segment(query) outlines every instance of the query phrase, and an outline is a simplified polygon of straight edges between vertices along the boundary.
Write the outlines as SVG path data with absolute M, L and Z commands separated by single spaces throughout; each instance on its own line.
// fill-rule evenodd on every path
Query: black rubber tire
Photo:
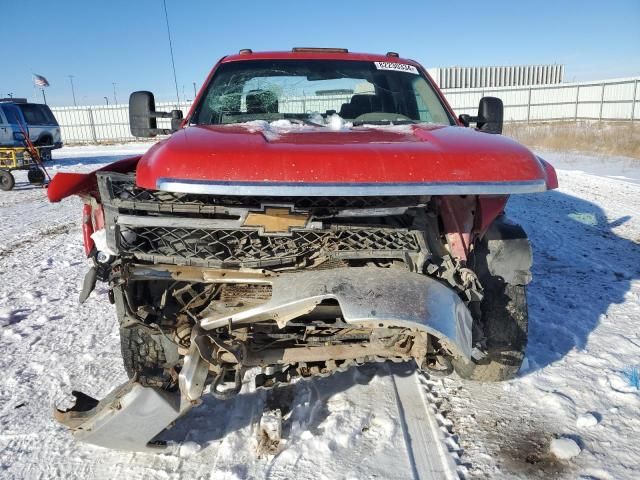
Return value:
M 54 143 L 53 142 L 52 138 L 47 135 L 46 136 L 39 138 L 34 142 L 34 146 L 39 147 L 46 146 L 50 146 Z
M 40 167 L 34 166 L 29 169 L 27 176 L 28 180 L 31 184 L 40 185 L 44 184 L 46 177 L 44 171 Z
M 121 348 L 122 356 L 125 369 L 129 378 L 137 378 L 137 381 L 144 386 L 156 387 L 166 389 L 170 389 L 175 386 L 170 374 L 165 370 L 166 359 L 164 351 L 161 344 L 154 339 L 160 334 L 154 334 L 149 330 L 143 327 L 134 326 L 126 328 L 120 328 Z
M 13 175 L 9 171 L 5 170 L 0 170 L 0 190 L 9 191 L 13 189 L 15 185 L 15 179 Z
M 477 362 L 473 360 L 455 359 L 453 363 L 455 371 L 461 378 L 478 381 L 491 382 L 508 380 L 514 378 L 518 372 L 524 359 L 527 342 L 528 326 L 528 317 L 526 293 L 526 286 L 505 284 L 500 277 L 487 277 L 483 283 L 485 296 L 481 304 L 481 315 L 482 329 L 486 338 L 487 354 L 483 359 Z

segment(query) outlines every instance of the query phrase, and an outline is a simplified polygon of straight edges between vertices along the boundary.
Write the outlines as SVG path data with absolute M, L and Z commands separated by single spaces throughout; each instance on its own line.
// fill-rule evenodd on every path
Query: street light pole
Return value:
M 116 83 L 114 82 L 112 82 L 113 88 L 113 92 L 114 104 L 117 104 L 116 89 Z
M 69 79 L 70 79 L 72 94 L 74 106 L 77 106 L 75 94 L 73 81 L 74 75 L 68 75 Z
M 193 82 L 194 96 L 194 101 L 197 95 L 196 84 L 196 82 Z
M 169 25 L 167 9 L 166 4 L 166 0 L 163 0 L 164 11 L 165 15 L 169 44 L 172 67 L 177 100 L 179 105 L 180 100 L 179 95 L 177 79 L 173 52 L 171 36 Z
M 102 97 L 105 99 L 107 107 L 108 105 L 109 107 L 109 101 L 107 96 Z

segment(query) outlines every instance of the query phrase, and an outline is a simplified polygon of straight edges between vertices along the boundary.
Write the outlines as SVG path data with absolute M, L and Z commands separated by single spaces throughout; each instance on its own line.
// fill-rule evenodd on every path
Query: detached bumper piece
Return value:
M 68 410 L 54 409 L 54 416 L 56 420 L 71 429 L 75 437 L 81 441 L 106 448 L 133 451 L 150 451 L 157 450 L 157 446 L 152 443 L 153 439 L 167 427 L 192 407 L 192 403 L 182 399 L 179 392 L 168 392 L 155 388 L 145 387 L 134 381 L 129 381 L 115 389 L 100 401 L 77 391 L 71 392 L 76 398 L 76 404 Z

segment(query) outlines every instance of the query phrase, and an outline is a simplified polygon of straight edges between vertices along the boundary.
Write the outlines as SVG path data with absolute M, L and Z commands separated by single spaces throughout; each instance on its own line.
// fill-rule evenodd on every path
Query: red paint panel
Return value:
M 92 218 L 92 206 L 88 203 L 83 204 L 82 219 L 82 228 L 84 248 L 86 256 L 88 256 L 94 247 L 94 242 L 91 236 L 94 232 Z
M 472 234 L 477 197 L 472 195 L 466 196 L 443 196 L 440 200 L 440 213 L 443 223 L 445 236 L 453 257 L 463 261 L 467 260 L 472 240 Z
M 105 228 L 104 210 L 101 205 L 97 205 L 92 212 L 92 219 L 94 231 L 97 231 Z
M 507 196 L 485 197 L 480 196 L 478 199 L 478 213 L 476 217 L 476 225 L 475 229 L 481 237 L 494 220 L 503 212 L 509 197 Z
M 239 126 L 199 126 L 186 128 L 157 144 L 144 155 L 137 168 L 137 182 L 142 187 L 155 189 L 159 178 L 232 182 L 355 183 L 509 182 L 545 180 L 548 174 L 543 166 L 529 150 L 514 141 L 502 136 L 486 134 L 464 127 L 423 126 L 401 129 L 360 128 L 349 131 L 337 131 L 325 130 L 283 133 L 276 138 Z
M 48 199 L 52 202 L 57 202 L 67 197 L 74 195 L 89 195 L 99 199 L 95 172 L 104 171 L 109 171 L 123 173 L 127 173 L 134 170 L 141 156 L 135 156 L 118 161 L 108 165 L 88 174 L 68 173 L 59 173 L 54 176 L 48 187 L 47 192 Z
M 543 166 L 545 172 L 546 178 L 547 189 L 551 190 L 559 187 L 557 176 L 557 174 L 554 168 L 551 164 L 544 160 L 538 157 L 539 160 Z
M 265 51 L 261 52 L 254 52 L 250 54 L 236 54 L 227 56 L 221 59 L 219 63 L 226 63 L 238 61 L 259 60 L 338 60 L 365 61 L 381 61 L 391 63 L 399 63 L 410 64 L 422 68 L 416 61 L 408 59 L 396 57 L 390 57 L 383 54 L 377 54 L 350 52 L 312 52 L 308 51 L 302 52 L 280 51 Z

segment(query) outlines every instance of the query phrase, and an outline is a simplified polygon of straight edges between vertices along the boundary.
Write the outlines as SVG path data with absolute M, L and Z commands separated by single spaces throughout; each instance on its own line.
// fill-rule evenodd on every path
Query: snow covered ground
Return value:
M 44 190 L 27 185 L 25 176 L 19 173 L 17 190 L 0 193 L 0 451 L 0 478 L 241 479 L 245 478 L 352 479 L 374 478 L 399 479 L 416 477 L 414 455 L 405 439 L 407 413 L 399 401 L 404 383 L 413 382 L 428 391 L 425 398 L 438 399 L 441 425 L 451 423 L 450 448 L 460 454 L 460 473 L 466 478 L 541 478 L 632 479 L 640 477 L 640 392 L 625 378 L 624 370 L 640 365 L 640 188 L 638 166 L 615 172 L 605 159 L 576 154 L 542 153 L 545 158 L 562 166 L 559 191 L 513 198 L 507 211 L 527 229 L 535 250 L 534 280 L 530 287 L 530 339 L 526 368 L 517 379 L 503 384 L 477 384 L 453 378 L 431 382 L 403 365 L 374 365 L 316 381 L 299 383 L 281 391 L 291 409 L 284 430 L 286 440 L 278 456 L 257 455 L 255 418 L 273 398 L 246 385 L 236 402 L 220 402 L 210 398 L 168 433 L 177 444 L 167 453 L 155 455 L 122 453 L 79 444 L 51 418 L 53 403 L 68 401 L 70 389 L 78 389 L 99 398 L 126 379 L 121 363 L 115 315 L 100 286 L 85 305 L 76 304 L 85 269 L 80 228 L 80 202 L 73 198 L 58 204 L 46 203 Z M 122 146 L 65 148 L 55 152 L 51 171 L 86 171 L 147 148 L 150 144 L 130 144 Z M 551 453 L 552 446 L 558 456 L 578 455 L 562 461 Z

